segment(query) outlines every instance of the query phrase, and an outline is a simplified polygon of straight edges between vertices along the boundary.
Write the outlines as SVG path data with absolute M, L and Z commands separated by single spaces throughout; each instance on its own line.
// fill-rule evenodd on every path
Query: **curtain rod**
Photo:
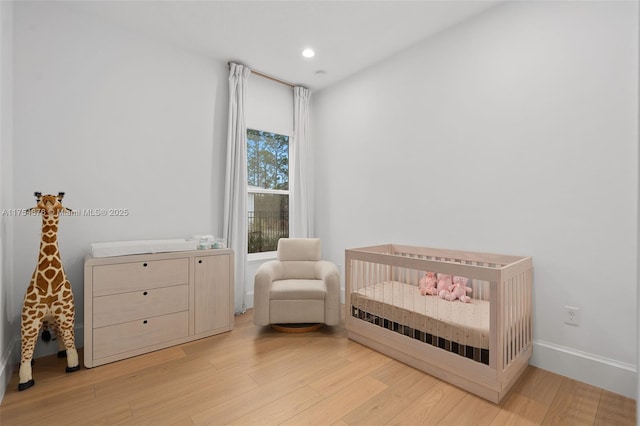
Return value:
M 286 81 L 273 76 L 251 68 L 250 69 L 252 73 L 262 77 L 290 87 L 294 88 L 297 86 L 294 84 Z M 228 62 L 228 66 L 230 67 L 232 62 Z

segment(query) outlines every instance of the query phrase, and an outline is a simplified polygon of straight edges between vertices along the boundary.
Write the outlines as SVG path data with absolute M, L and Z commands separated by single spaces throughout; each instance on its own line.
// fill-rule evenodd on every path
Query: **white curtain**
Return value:
M 313 193 L 313 185 L 311 179 L 313 172 L 311 168 L 313 163 L 310 156 L 311 152 L 309 148 L 309 113 L 310 93 L 309 89 L 302 87 L 294 87 L 294 128 L 293 137 L 290 147 L 291 162 L 290 167 L 290 215 L 292 219 L 291 236 L 299 238 L 313 237 L 313 211 L 312 207 Z
M 247 79 L 251 72 L 247 67 L 233 63 L 230 65 L 229 86 L 229 110 L 227 144 L 227 163 L 225 189 L 223 237 L 228 247 L 234 251 L 235 261 L 235 304 L 234 308 L 236 313 L 244 312 L 246 308 L 245 268 L 247 263 L 248 238 L 247 233 L 247 164 L 245 110 L 246 101 Z

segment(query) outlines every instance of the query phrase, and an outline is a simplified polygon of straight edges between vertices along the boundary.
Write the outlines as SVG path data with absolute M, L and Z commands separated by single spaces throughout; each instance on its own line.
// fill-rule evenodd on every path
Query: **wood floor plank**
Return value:
M 427 375 L 420 371 L 408 365 L 393 359 L 379 368 L 371 372 L 371 376 L 376 378 L 391 387 L 402 385 L 406 381 L 408 376 L 428 377 L 437 380 L 431 376 Z
M 604 426 L 608 425 L 625 426 L 632 426 L 636 424 L 635 418 L 636 412 L 636 401 L 608 391 L 603 389 L 599 403 L 594 426 Z
M 282 424 L 286 426 L 309 425 L 324 425 L 331 424 L 340 420 L 352 410 L 384 390 L 388 387 L 378 380 L 367 375 L 334 393 L 311 407 L 303 411 Z
M 532 366 L 528 366 L 524 373 L 512 389 L 511 393 L 517 393 L 527 398 L 532 399 L 538 402 L 547 409 L 551 406 L 561 386 L 563 377 L 548 371 Z
M 349 362 L 339 357 L 326 357 L 318 359 L 312 363 L 299 366 L 287 373 L 274 378 L 267 385 L 279 386 L 290 389 L 308 386 L 315 381 L 319 380 L 349 364 Z M 311 364 L 314 367 L 310 368 Z
M 387 386 L 387 388 L 350 412 L 342 419 L 351 425 L 385 424 L 424 395 L 433 386 L 437 383 L 437 379 L 397 362 L 386 364 L 371 374 Z M 388 376 L 392 371 L 396 371 L 392 377 Z M 380 374 L 381 378 L 376 377 L 376 373 Z M 387 368 L 389 364 L 393 364 L 391 368 Z
M 272 404 L 283 398 L 291 397 L 290 394 L 300 387 L 290 384 L 286 386 L 274 376 L 273 380 L 265 381 L 264 384 L 249 390 L 242 394 L 238 395 L 211 408 L 202 411 L 192 416 L 193 421 L 196 425 L 217 423 L 224 424 L 231 422 L 242 416 L 247 414 L 256 409 L 260 410 L 267 405 Z M 287 358 L 282 360 L 281 366 L 272 366 L 274 370 L 283 372 L 278 377 L 292 377 L 294 376 L 298 379 L 306 373 L 312 375 L 316 372 L 308 368 L 309 361 L 305 360 L 304 364 L 298 366 L 291 371 L 285 367 L 293 361 Z
M 64 419 L 64 426 L 111 425 L 120 424 L 132 420 L 133 416 L 130 407 L 128 403 L 100 400 L 94 399 L 92 401 L 66 409 L 60 416 Z M 49 421 L 49 425 L 53 424 Z
M 440 422 L 445 425 L 449 424 L 454 425 L 490 425 L 501 411 L 500 406 L 472 394 L 467 393 L 460 401 Z
M 545 425 L 574 425 L 593 424 L 597 412 L 602 390 L 593 386 L 564 377 L 557 394 L 542 424 Z
M 83 368 L 71 374 L 64 373 L 65 360 L 52 356 L 37 359 L 34 371 L 36 386 L 22 392 L 17 392 L 18 374 L 16 366 L 0 408 L 1 426 L 170 425 L 192 426 L 196 424 L 271 425 L 283 424 L 362 425 L 459 425 L 470 424 L 493 425 L 636 425 L 636 401 L 532 366 L 528 368 L 500 405 L 493 404 L 346 338 L 344 326 L 328 327 L 298 336 L 277 332 L 268 327 L 255 327 L 250 312 L 236 317 L 234 331 L 90 369 Z
M 439 381 L 434 385 L 418 399 L 412 404 L 390 420 L 387 424 L 392 425 L 435 425 L 440 423 L 466 395 L 466 392 L 456 387 L 441 381 Z
M 319 402 L 324 398 L 321 394 L 307 386 L 301 388 L 293 389 L 280 388 L 276 391 L 271 387 L 267 389 L 259 388 L 227 403 L 219 405 L 214 409 L 192 416 L 195 425 L 208 424 L 264 425 L 278 425 Z
M 325 359 L 330 358 L 331 348 L 330 342 L 319 340 L 315 342 L 306 343 L 304 347 L 291 347 L 279 354 L 268 362 L 264 363 L 261 360 L 259 364 L 253 365 L 251 369 L 246 372 L 260 385 L 266 384 L 278 379 L 284 375 L 288 375 L 295 371 L 304 370 L 308 369 L 308 365 L 313 365 L 322 364 Z
M 512 393 L 501 408 L 493 420 L 487 424 L 494 426 L 510 425 L 517 426 L 532 426 L 541 425 L 548 410 L 548 406 L 540 402 L 535 399 L 526 397 L 518 393 Z
M 94 385 L 88 385 L 67 389 L 59 385 L 60 381 L 55 379 L 48 382 L 43 380 L 42 383 L 37 382 L 36 386 L 27 390 L 20 392 L 20 394 L 24 400 L 20 403 L 9 404 L 5 405 L 4 402 L 0 410 L 0 424 L 32 425 L 41 424 L 46 424 L 47 420 L 64 415 L 69 408 L 69 401 L 74 401 L 78 406 L 82 406 L 91 402 L 95 399 L 94 389 Z M 37 386 L 41 386 L 38 394 L 33 394 L 35 397 L 34 402 L 28 403 L 31 398 L 27 391 L 36 390 Z M 19 421 L 14 421 L 14 419 L 19 419 Z M 46 416 L 42 417 L 45 412 Z
M 257 384 L 248 376 L 225 378 L 221 376 L 211 375 L 188 384 L 183 384 L 179 387 L 172 383 L 160 388 L 132 398 L 130 402 L 134 417 L 139 418 L 163 420 L 174 416 L 186 406 L 193 412 L 199 412 L 256 388 Z
M 234 424 L 239 425 L 271 424 L 278 425 L 301 412 L 314 405 L 323 399 L 324 397 L 309 387 L 305 386 L 292 392 L 281 398 L 274 403 L 252 412 L 246 416 L 238 419 Z
M 391 361 L 388 357 L 373 351 L 362 356 L 356 361 L 350 363 L 341 368 L 331 372 L 320 379 L 310 384 L 311 387 L 326 396 L 330 396 L 346 386 L 367 375 L 381 366 Z

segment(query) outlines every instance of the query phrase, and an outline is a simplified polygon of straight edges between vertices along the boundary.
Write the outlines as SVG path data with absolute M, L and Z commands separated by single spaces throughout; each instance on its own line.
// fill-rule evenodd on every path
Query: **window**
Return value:
M 278 240 L 289 236 L 289 136 L 251 129 L 247 129 L 247 154 L 248 200 L 247 204 L 248 218 L 248 253 L 256 253 L 276 251 Z

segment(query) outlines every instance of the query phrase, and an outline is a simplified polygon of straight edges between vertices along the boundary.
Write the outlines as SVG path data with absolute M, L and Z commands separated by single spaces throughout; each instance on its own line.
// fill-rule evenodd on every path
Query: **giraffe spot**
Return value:
M 41 274 L 38 274 L 37 278 L 36 279 L 36 287 L 41 291 L 46 287 L 48 283 L 45 279 Z
M 49 280 L 55 276 L 56 275 L 56 271 L 50 268 L 44 271 L 44 273 L 45 277 L 49 279 Z
M 48 268 L 59 269 L 61 266 L 60 262 L 57 258 L 53 257 L 41 257 L 43 258 L 39 261 L 38 268 L 41 271 Z
M 43 243 L 45 244 L 45 248 L 54 245 L 56 241 L 56 236 L 55 234 L 51 235 L 47 234 L 43 234 L 41 238 L 41 243 Z
M 56 245 L 46 245 L 42 250 L 46 255 L 50 256 L 57 252 L 57 247 L 54 246 Z
M 48 234 L 49 233 L 54 233 L 57 231 L 56 226 L 50 223 L 48 223 L 44 225 L 42 229 L 42 233 Z

